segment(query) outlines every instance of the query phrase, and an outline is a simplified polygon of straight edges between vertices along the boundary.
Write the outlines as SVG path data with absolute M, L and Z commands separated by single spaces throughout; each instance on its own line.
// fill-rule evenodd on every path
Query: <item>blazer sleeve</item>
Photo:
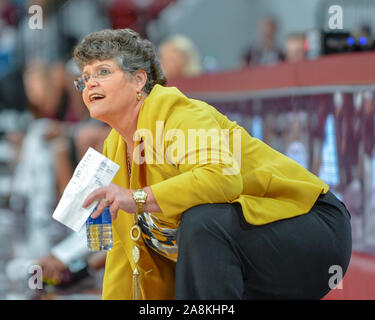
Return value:
M 225 148 L 221 128 L 208 108 L 200 107 L 190 102 L 180 106 L 175 106 L 165 122 L 165 131 L 164 135 L 166 150 L 166 162 L 163 166 L 175 166 L 179 174 L 150 186 L 157 202 L 166 218 L 174 218 L 193 206 L 209 203 L 227 203 L 237 198 L 243 190 L 243 183 L 238 163 L 233 157 L 229 147 Z M 199 144 L 201 138 L 207 141 L 207 147 Z M 213 134 L 213 138 L 206 139 L 205 134 Z M 199 139 L 191 138 L 198 133 Z

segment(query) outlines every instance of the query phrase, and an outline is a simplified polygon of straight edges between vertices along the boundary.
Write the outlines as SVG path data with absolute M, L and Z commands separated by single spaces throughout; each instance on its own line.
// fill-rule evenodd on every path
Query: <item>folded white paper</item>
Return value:
M 86 208 L 82 207 L 84 201 L 91 192 L 101 187 L 109 185 L 119 169 L 119 165 L 107 158 L 103 155 L 90 147 L 74 171 L 73 176 L 69 182 L 53 214 L 53 218 L 70 228 L 76 232 L 80 230 L 99 201 L 96 201 Z

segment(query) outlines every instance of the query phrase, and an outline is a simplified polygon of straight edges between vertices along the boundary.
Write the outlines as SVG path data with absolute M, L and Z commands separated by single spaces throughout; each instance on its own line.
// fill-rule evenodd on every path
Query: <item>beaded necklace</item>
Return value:
M 134 213 L 134 223 L 130 230 L 130 238 L 133 240 L 134 244 L 132 251 L 132 259 L 135 265 L 135 267 L 133 271 L 133 299 L 135 300 L 139 300 L 140 298 L 140 290 L 139 277 L 138 264 L 140 257 L 140 250 L 137 244 L 141 236 L 141 230 L 138 224 L 138 217 L 137 213 Z M 129 188 L 130 186 L 131 172 L 131 168 L 130 157 L 128 152 L 128 148 L 126 148 L 127 156 L 127 162 L 129 182 Z

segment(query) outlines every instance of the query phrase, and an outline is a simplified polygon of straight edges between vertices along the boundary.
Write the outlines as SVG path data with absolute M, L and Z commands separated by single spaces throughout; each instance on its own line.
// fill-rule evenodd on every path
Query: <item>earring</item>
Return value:
M 140 93 L 139 92 L 136 96 L 136 97 L 139 102 L 142 98 L 142 94 Z

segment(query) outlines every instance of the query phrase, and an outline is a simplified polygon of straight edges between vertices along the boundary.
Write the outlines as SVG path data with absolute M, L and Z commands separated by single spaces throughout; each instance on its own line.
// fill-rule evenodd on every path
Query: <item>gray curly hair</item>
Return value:
M 91 33 L 81 40 L 81 42 L 74 48 L 73 55 L 75 62 L 82 72 L 85 65 L 95 60 L 99 60 L 114 59 L 120 67 L 126 72 L 132 75 L 139 70 L 144 70 L 147 74 L 147 81 L 143 89 L 146 93 L 150 93 L 155 84 L 166 85 L 167 79 L 162 70 L 160 64 L 155 48 L 149 40 L 141 38 L 138 33 L 130 29 L 105 29 L 100 31 Z

